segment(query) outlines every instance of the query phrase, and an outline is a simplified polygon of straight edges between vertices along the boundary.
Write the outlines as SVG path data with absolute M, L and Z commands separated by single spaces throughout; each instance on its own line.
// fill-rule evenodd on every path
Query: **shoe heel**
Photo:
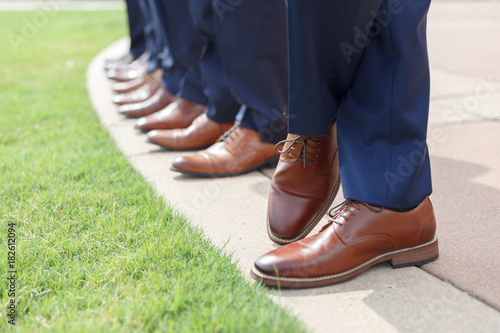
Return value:
M 397 254 L 392 258 L 390 262 L 393 268 L 399 268 L 413 266 L 420 266 L 427 263 L 434 261 L 438 258 L 439 254 L 438 247 L 438 243 L 437 238 L 435 241 L 428 245 L 417 249 L 408 251 L 403 253 Z

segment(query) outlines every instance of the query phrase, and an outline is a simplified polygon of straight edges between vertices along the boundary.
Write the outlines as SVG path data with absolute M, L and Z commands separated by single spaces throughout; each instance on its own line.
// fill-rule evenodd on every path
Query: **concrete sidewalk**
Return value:
M 429 128 L 429 141 L 433 170 L 434 193 L 432 197 L 438 220 L 438 235 L 440 242 L 440 259 L 420 269 L 416 267 L 394 270 L 387 264 L 382 264 L 347 282 L 334 286 L 304 290 L 268 291 L 277 303 L 286 306 L 316 332 L 351 331 L 392 332 L 400 331 L 421 332 L 500 332 L 500 226 L 500 75 L 500 45 L 497 37 L 500 32 L 500 6 L 493 2 L 435 1 L 429 16 L 429 42 L 432 73 L 431 124 Z M 88 70 L 88 85 L 90 96 L 101 119 L 119 146 L 132 163 L 176 209 L 186 214 L 194 225 L 200 225 L 212 241 L 231 252 L 246 277 L 255 259 L 276 246 L 266 237 L 265 218 L 271 169 L 229 179 L 200 179 L 185 176 L 169 171 L 172 160 L 181 153 L 167 152 L 145 142 L 145 136 L 132 128 L 135 122 L 119 116 L 111 102 L 111 89 L 102 69 L 104 59 L 118 57 L 127 51 L 127 40 L 123 39 L 107 48 L 94 59 Z M 341 191 L 334 205 L 342 201 Z M 470 51 L 468 45 L 475 45 Z

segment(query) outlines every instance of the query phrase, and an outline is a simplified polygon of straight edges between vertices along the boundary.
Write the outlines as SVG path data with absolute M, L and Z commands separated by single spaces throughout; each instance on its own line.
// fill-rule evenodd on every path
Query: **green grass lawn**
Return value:
M 169 209 L 148 183 L 131 167 L 100 123 L 90 103 L 85 86 L 85 71 L 92 57 L 110 43 L 126 33 L 124 12 L 58 12 L 43 25 L 13 48 L 11 44 L 13 33 L 22 38 L 24 25 L 35 17 L 33 12 L 0 12 L 0 212 L 1 270 L 0 285 L 1 305 L 0 331 L 95 332 L 119 331 L 224 332 L 287 332 L 304 331 L 303 325 L 272 302 L 263 288 L 247 282 L 227 255 L 202 238 L 202 231 L 190 227 L 185 219 Z M 17 314 L 15 327 L 7 323 L 6 308 L 10 301 L 8 275 L 8 223 L 13 223 L 17 240 L 15 257 Z

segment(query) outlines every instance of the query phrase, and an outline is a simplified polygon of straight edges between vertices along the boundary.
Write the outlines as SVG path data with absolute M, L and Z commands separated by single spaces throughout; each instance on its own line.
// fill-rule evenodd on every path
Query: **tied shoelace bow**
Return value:
M 343 227 L 345 222 L 349 222 L 349 216 L 356 216 L 356 211 L 361 211 L 359 205 L 363 205 L 375 212 L 382 212 L 383 208 L 375 206 L 365 203 L 357 202 L 348 198 L 347 200 L 340 204 L 330 209 L 328 214 L 332 219 L 328 221 L 328 223 L 322 227 L 322 229 L 318 232 L 322 232 L 334 223 L 342 227 Z
M 318 148 L 308 143 L 311 142 L 317 145 L 321 144 L 321 142 L 319 139 L 325 138 L 331 134 L 329 134 L 318 137 L 314 137 L 304 136 L 297 135 L 295 138 L 282 140 L 276 144 L 275 149 L 277 153 L 284 154 L 288 153 L 291 151 L 298 151 L 300 156 L 296 156 L 292 154 L 287 154 L 295 159 L 303 161 L 303 166 L 305 169 L 307 163 L 312 163 L 316 165 L 317 161 L 312 159 L 308 159 L 308 156 L 314 158 L 318 157 L 319 148 Z M 280 150 L 278 147 L 281 145 L 286 146 L 284 145 L 290 141 L 290 146 L 286 149 Z M 307 151 L 307 147 L 309 147 L 315 152 L 313 153 Z M 302 148 L 297 148 L 295 144 L 302 144 Z

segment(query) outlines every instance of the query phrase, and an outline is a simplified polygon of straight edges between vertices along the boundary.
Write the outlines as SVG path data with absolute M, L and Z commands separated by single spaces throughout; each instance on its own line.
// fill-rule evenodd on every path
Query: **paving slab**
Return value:
M 426 265 L 425 269 L 473 295 L 500 309 L 500 153 L 500 122 L 481 122 L 465 124 L 430 126 L 430 133 L 439 131 L 439 142 L 430 146 L 434 193 L 432 197 L 438 222 L 438 235 L 440 242 L 440 261 Z
M 492 76 L 496 81 L 500 81 L 500 45 L 498 37 L 500 33 L 500 2 L 495 0 L 485 1 L 441 1 L 432 1 L 429 13 L 428 26 L 428 33 L 429 55 L 433 67 L 450 71 L 456 73 L 469 75 L 474 77 L 478 76 L 487 77 Z
M 500 92 L 500 81 L 494 81 L 491 76 L 487 76 L 460 74 L 443 68 L 439 68 L 437 63 L 431 59 L 431 102 L 445 100 L 448 98 L 465 97 L 478 94 L 482 101 L 488 96 Z M 449 54 L 450 57 L 454 55 Z
M 341 284 L 322 288 L 299 290 L 270 290 L 269 294 L 277 304 L 287 307 L 303 321 L 311 331 L 320 332 L 362 331 L 379 332 L 471 332 L 497 332 L 500 327 L 500 312 L 446 282 L 416 267 L 394 270 L 387 264 L 379 264 L 360 276 Z M 170 163 L 179 153 L 167 152 L 146 143 L 144 135 L 133 129 L 134 120 L 128 120 L 117 114 L 116 109 L 111 102 L 111 87 L 102 70 L 104 59 L 118 57 L 127 51 L 127 39 L 122 39 L 101 52 L 90 64 L 87 75 L 89 94 L 103 124 L 109 131 L 119 147 L 131 162 L 171 205 L 186 215 L 192 224 L 203 228 L 213 243 L 231 253 L 245 277 L 250 280 L 248 272 L 258 256 L 276 247 L 267 237 L 265 229 L 265 218 L 271 170 L 264 170 L 237 177 L 218 179 L 201 179 L 180 175 L 169 170 Z M 438 199 L 440 205 L 439 218 L 444 219 L 445 214 L 443 199 Z M 341 193 L 334 204 L 342 201 Z M 441 139 L 441 134 L 436 132 L 436 138 Z M 436 262 L 438 269 L 441 259 Z M 434 274 L 441 273 L 436 268 Z
M 429 14 L 428 35 L 431 70 L 432 74 L 430 125 L 428 138 L 432 162 L 434 193 L 432 197 L 438 220 L 438 235 L 440 239 L 440 261 L 424 266 L 426 270 L 500 309 L 500 229 L 500 61 L 500 45 L 497 40 L 500 29 L 500 3 L 496 1 L 450 1 L 438 0 L 433 3 Z

